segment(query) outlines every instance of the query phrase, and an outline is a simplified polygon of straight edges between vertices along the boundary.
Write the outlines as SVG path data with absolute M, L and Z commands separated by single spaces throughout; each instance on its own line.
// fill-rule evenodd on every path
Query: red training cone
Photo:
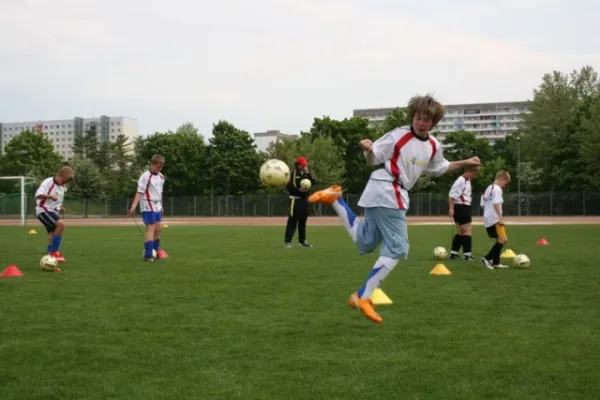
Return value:
M 157 253 L 158 258 L 163 259 L 163 258 L 167 258 L 169 257 L 167 253 L 163 249 L 159 249 Z
M 538 245 L 549 245 L 549 242 L 544 238 L 539 239 L 536 243 Z
M 4 278 L 13 277 L 18 277 L 23 276 L 23 274 L 16 265 L 9 265 L 0 275 L 0 277 Z

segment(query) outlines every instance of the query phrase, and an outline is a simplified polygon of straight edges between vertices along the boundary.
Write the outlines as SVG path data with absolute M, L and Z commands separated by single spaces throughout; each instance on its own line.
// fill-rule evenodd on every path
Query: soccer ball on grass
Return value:
M 41 270 L 46 271 L 54 271 L 57 266 L 57 259 L 54 257 L 50 255 L 45 255 L 41 258 L 40 262 L 40 266 Z
M 526 268 L 530 266 L 530 260 L 528 256 L 524 254 L 517 254 L 513 259 L 513 266 L 519 268 Z
M 285 186 L 289 182 L 290 172 L 289 167 L 283 161 L 276 159 L 271 159 L 263 163 L 260 169 L 260 173 L 259 173 L 261 182 L 266 186 L 277 187 Z
M 440 247 L 436 247 L 433 252 L 434 258 L 434 259 L 439 261 L 444 260 L 447 256 L 447 251 L 444 247 L 438 246 Z

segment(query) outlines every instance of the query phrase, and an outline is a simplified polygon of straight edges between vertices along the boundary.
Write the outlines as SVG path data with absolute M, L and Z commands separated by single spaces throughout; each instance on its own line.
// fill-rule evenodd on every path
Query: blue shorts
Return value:
M 406 218 L 406 210 L 381 207 L 365 208 L 365 218 L 359 224 L 357 228 L 357 244 L 361 255 L 367 254 L 373 252 L 381 243 L 381 248 L 380 252 L 381 256 L 388 257 L 394 259 L 407 259 L 409 250 L 409 245 Z
M 150 211 L 143 211 L 142 214 L 143 221 L 145 225 L 149 225 L 163 221 L 162 220 L 162 212 Z

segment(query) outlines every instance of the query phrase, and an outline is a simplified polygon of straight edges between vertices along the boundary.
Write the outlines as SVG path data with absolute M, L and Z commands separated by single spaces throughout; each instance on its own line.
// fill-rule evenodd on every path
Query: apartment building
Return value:
M 71 119 L 34 121 L 22 122 L 0 122 L 0 147 L 3 153 L 6 146 L 14 137 L 27 130 L 33 132 L 44 135 L 53 143 L 56 152 L 68 160 L 74 156 L 71 147 L 75 137 L 85 135 L 87 131 L 94 127 L 99 142 L 109 141 L 114 142 L 118 136 L 122 134 L 129 138 L 131 143 L 138 135 L 138 124 L 136 119 L 122 116 L 102 116 L 90 118 L 75 117 Z
M 435 129 L 438 137 L 442 142 L 447 134 L 460 130 L 474 133 L 477 137 L 488 139 L 493 144 L 496 140 L 501 139 L 518 130 L 522 114 L 529 112 L 527 101 L 512 102 L 480 103 L 446 105 L 446 114 Z M 367 118 L 373 125 L 381 123 L 394 108 L 365 109 L 357 109 L 353 111 L 353 116 Z
M 285 134 L 277 130 L 269 130 L 265 132 L 254 133 L 254 140 L 257 147 L 257 151 L 261 151 L 265 152 L 270 144 L 279 140 L 294 140 L 298 139 L 299 135 Z

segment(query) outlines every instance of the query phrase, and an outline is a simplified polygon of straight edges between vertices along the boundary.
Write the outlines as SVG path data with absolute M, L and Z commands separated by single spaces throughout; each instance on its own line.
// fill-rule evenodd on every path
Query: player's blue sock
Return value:
M 50 248 L 49 252 L 53 253 L 59 251 L 62 237 L 57 235 L 54 235 L 53 237 L 52 244 L 50 247 Z
M 145 244 L 145 250 L 144 257 L 147 258 L 152 258 L 153 248 L 153 241 L 146 241 Z
M 358 291 L 359 297 L 366 299 L 371 297 L 374 291 L 387 277 L 394 268 L 398 262 L 398 260 L 395 260 L 388 257 L 380 256 L 379 258 L 370 272 L 365 282 L 362 286 Z
M 333 203 L 333 207 L 341 219 L 349 234 L 355 243 L 357 239 L 357 228 L 360 221 L 356 216 L 356 215 L 341 197 Z
M 153 243 L 153 249 L 158 252 L 158 251 L 160 247 L 160 239 L 155 239 Z
M 52 248 L 52 245 L 50 244 L 48 244 L 47 248 L 47 252 L 50 253 Z

